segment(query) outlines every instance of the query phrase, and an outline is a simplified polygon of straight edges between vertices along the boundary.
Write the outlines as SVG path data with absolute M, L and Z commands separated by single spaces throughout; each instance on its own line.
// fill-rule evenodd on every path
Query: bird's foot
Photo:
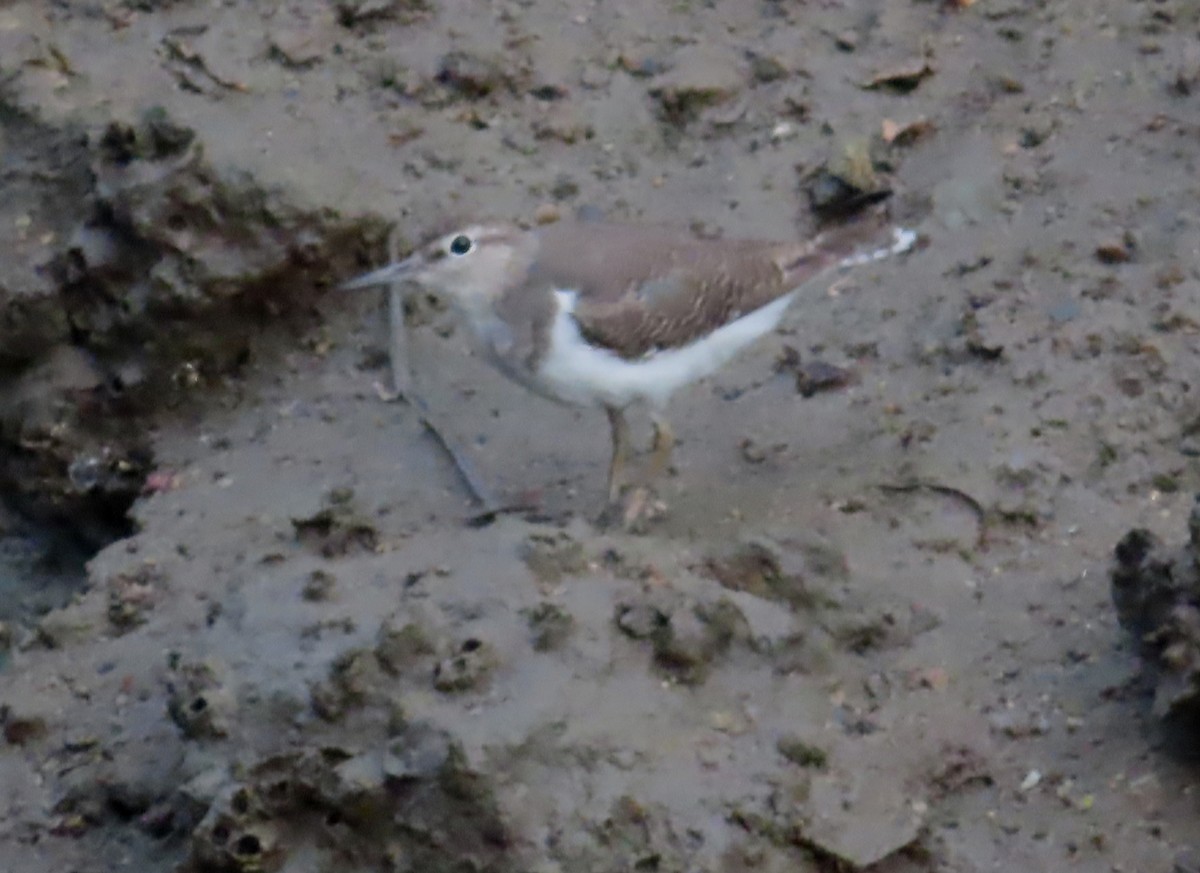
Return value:
M 636 486 L 625 489 L 617 498 L 610 500 L 597 521 L 599 527 L 606 530 L 620 530 L 627 533 L 645 533 L 651 524 L 665 516 L 668 507 L 649 486 Z
M 377 397 L 383 402 L 388 403 L 407 400 L 406 393 L 402 390 L 386 386 L 382 381 L 374 381 L 372 387 Z

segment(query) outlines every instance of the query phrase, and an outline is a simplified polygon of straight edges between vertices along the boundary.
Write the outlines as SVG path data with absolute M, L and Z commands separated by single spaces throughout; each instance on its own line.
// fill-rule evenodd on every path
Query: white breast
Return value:
M 686 346 L 658 351 L 636 360 L 626 360 L 609 351 L 590 345 L 584 340 L 572 315 L 576 300 L 575 292 L 555 291 L 558 310 L 553 325 L 550 347 L 534 377 L 540 391 L 572 404 L 584 406 L 605 405 L 624 407 L 639 400 L 661 409 L 673 393 L 682 387 L 710 375 L 727 363 L 746 347 L 776 327 L 792 298 L 791 293 L 733 321 Z

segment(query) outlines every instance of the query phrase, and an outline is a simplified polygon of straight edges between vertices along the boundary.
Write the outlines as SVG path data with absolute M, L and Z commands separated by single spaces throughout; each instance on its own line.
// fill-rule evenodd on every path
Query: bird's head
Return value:
M 405 282 L 469 308 L 489 304 L 528 268 L 534 243 L 529 234 L 512 225 L 500 224 L 472 224 L 439 236 L 419 248 L 409 257 L 352 280 L 341 286 L 345 290 Z

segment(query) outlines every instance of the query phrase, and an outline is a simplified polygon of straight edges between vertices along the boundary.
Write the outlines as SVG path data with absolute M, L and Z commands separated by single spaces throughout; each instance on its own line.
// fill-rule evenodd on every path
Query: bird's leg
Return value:
M 675 440 L 673 430 L 665 418 L 653 412 L 651 412 L 654 432 L 651 456 L 644 483 L 633 489 L 626 495 L 621 495 L 624 504 L 617 509 L 620 513 L 620 524 L 627 532 L 638 530 L 662 515 L 667 507 L 656 497 L 652 480 L 660 476 L 668 469 Z M 617 492 L 613 492 L 609 506 L 615 506 Z
M 665 474 L 670 464 L 673 449 L 676 443 L 676 439 L 671 425 L 665 418 L 658 414 L 652 414 L 653 433 L 652 452 L 647 479 L 653 479 Z
M 619 499 L 623 485 L 624 474 L 628 457 L 630 437 L 628 424 L 622 409 L 607 405 L 606 409 L 611 431 L 612 452 L 608 478 L 608 495 L 610 503 L 615 503 Z

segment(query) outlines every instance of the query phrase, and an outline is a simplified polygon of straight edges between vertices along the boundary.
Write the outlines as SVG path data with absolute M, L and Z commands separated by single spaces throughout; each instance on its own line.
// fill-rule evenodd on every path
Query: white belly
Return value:
M 626 360 L 609 351 L 589 345 L 582 337 L 577 324 L 571 316 L 575 303 L 575 292 L 556 291 L 558 310 L 553 326 L 550 349 L 533 377 L 537 390 L 572 404 L 584 406 L 609 405 L 622 408 L 640 400 L 661 409 L 677 389 L 708 376 L 726 364 L 746 347 L 776 327 L 792 298 L 791 293 L 733 321 L 686 346 L 658 351 L 636 360 Z

